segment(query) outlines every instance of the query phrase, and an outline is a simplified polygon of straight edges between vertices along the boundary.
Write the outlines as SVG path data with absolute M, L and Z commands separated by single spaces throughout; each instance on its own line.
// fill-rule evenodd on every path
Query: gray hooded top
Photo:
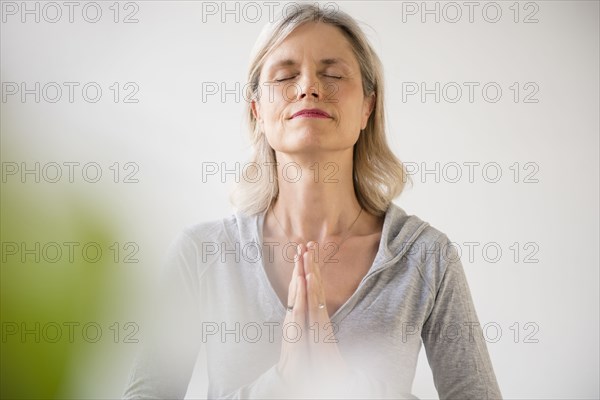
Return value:
M 386 212 L 380 243 L 374 262 L 354 293 L 330 318 L 337 327 L 335 337 L 344 360 L 355 369 L 353 379 L 336 388 L 311 387 L 309 392 L 292 393 L 282 380 L 275 367 L 279 359 L 286 309 L 271 285 L 265 271 L 261 256 L 264 213 L 249 216 L 237 213 L 221 220 L 189 226 L 175 238 L 168 253 L 162 283 L 164 290 L 157 298 L 155 325 L 136 359 L 124 397 L 128 399 L 147 399 L 184 398 L 200 347 L 205 347 L 207 353 L 208 398 L 267 398 L 300 397 L 417 398 L 410 393 L 420 349 L 423 342 L 440 399 L 500 399 L 501 395 L 460 259 L 444 233 L 392 203 Z M 286 339 L 297 334 L 287 329 Z

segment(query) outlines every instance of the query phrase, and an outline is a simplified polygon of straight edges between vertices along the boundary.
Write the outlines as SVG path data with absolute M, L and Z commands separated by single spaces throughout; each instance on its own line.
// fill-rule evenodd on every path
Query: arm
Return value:
M 470 399 L 501 399 L 502 397 L 494 372 L 461 262 L 458 254 L 440 253 L 434 276 L 438 277 L 435 289 L 435 301 L 431 312 L 423 327 L 422 336 L 429 364 L 432 370 L 435 386 L 441 399 L 453 398 Z M 449 249 L 450 242 L 444 234 L 444 239 L 440 243 L 443 249 Z
M 200 348 L 202 311 L 199 298 L 200 282 L 208 263 L 201 263 L 201 249 L 187 233 L 183 232 L 178 235 L 171 245 L 167 254 L 151 314 L 152 319 L 150 333 L 144 337 L 144 342 L 134 362 L 126 389 L 123 395 L 123 399 L 184 399 Z M 274 365 L 252 382 L 223 397 L 228 399 L 251 398 L 281 398 L 285 396 L 286 388 Z
M 162 264 L 159 283 L 153 292 L 153 298 L 149 307 L 151 320 L 144 333 L 141 348 L 136 357 L 132 368 L 127 386 L 123 395 L 123 399 L 150 399 L 181 398 L 185 396 L 199 350 L 199 332 L 198 327 L 199 311 L 196 305 L 198 282 L 198 248 L 187 234 L 182 232 L 173 241 Z

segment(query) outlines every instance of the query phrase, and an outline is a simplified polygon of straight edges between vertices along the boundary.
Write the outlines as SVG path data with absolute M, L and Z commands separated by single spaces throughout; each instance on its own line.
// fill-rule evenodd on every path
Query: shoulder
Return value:
M 189 242 L 201 247 L 204 243 L 211 243 L 234 242 L 238 241 L 240 236 L 239 232 L 241 225 L 248 225 L 251 217 L 237 213 L 232 213 L 224 217 L 195 222 L 184 226 L 175 237 L 173 242 Z
M 256 241 L 258 237 L 257 222 L 257 215 L 248 215 L 238 212 L 234 212 L 225 217 L 198 222 L 186 225 L 178 232 L 172 240 L 170 247 L 171 251 L 175 251 L 184 249 L 189 253 L 194 253 L 198 256 L 207 253 L 215 254 L 223 247 L 229 249 L 246 244 L 246 243 Z
M 234 214 L 225 217 L 192 223 L 184 226 L 177 236 L 180 237 L 186 237 L 193 241 L 198 242 L 209 240 L 217 240 L 228 234 L 228 231 L 235 227 L 236 223 Z
M 387 238 L 388 246 L 398 252 L 407 253 L 407 256 L 420 254 L 423 256 L 434 254 L 432 249 L 446 250 L 451 242 L 446 233 L 437 228 L 435 224 L 416 215 L 407 213 L 404 209 L 393 203 L 389 207 L 384 225 L 384 234 Z
M 427 221 L 416 215 L 408 215 L 401 207 L 395 206 L 399 210 L 395 210 L 400 227 L 394 229 L 396 252 L 402 254 L 401 258 L 409 267 L 418 269 L 419 273 L 433 292 L 439 287 L 444 276 L 449 268 L 462 268 L 460 261 L 460 256 L 454 244 L 445 232 L 439 229 L 434 223 Z
M 203 275 L 210 269 L 211 265 L 219 260 L 220 249 L 224 246 L 230 247 L 232 240 L 231 235 L 235 235 L 237 220 L 234 214 L 221 218 L 191 223 L 183 227 L 172 237 L 162 260 L 161 274 L 165 276 L 171 275 L 185 278 L 187 282 L 196 284 Z

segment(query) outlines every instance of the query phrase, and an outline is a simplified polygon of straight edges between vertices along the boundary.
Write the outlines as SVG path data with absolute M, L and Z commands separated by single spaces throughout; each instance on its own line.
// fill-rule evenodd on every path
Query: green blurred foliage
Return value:
M 0 270 L 2 338 L 0 364 L 1 399 L 59 398 L 70 384 L 69 376 L 74 367 L 74 360 L 93 356 L 94 352 L 104 351 L 112 341 L 113 333 L 109 328 L 106 311 L 115 303 L 114 296 L 118 290 L 114 280 L 118 267 L 110 253 L 104 253 L 97 262 L 86 262 L 80 253 L 84 243 L 97 242 L 105 252 L 117 235 L 117 228 L 111 221 L 108 210 L 94 201 L 90 195 L 70 184 L 24 183 L 17 181 L 1 183 L 0 204 L 0 232 L 2 251 Z M 49 262 L 41 256 L 38 263 L 31 254 L 22 263 L 21 254 L 11 255 L 5 251 L 7 242 L 25 243 L 32 249 L 36 241 L 43 245 L 50 242 L 75 242 L 82 243 L 75 250 L 74 262 L 70 262 L 66 253 L 56 262 Z M 102 336 L 96 344 L 85 339 L 81 328 L 89 322 L 98 323 L 102 329 Z M 61 327 L 62 337 L 53 344 L 57 331 L 51 326 L 44 332 L 43 328 L 49 323 L 56 323 Z M 30 330 L 35 330 L 35 324 L 39 323 L 39 343 L 33 332 L 22 336 L 22 323 Z M 75 322 L 73 341 L 69 336 L 69 327 L 63 323 Z M 89 328 L 87 338 L 93 338 L 96 330 Z M 17 332 L 10 335 L 16 324 Z

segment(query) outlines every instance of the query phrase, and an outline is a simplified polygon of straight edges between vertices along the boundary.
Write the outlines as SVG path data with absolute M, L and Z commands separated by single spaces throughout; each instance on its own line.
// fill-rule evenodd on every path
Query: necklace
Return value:
M 351 230 L 359 218 L 362 213 L 363 209 L 362 207 L 361 207 L 357 216 L 347 230 L 341 241 L 338 245 L 338 249 L 341 248 L 342 244 L 346 241 L 349 236 L 351 232 Z M 271 211 L 277 223 L 288 240 L 289 243 L 295 243 L 290 238 L 277 217 L 274 211 L 273 207 L 271 207 Z

